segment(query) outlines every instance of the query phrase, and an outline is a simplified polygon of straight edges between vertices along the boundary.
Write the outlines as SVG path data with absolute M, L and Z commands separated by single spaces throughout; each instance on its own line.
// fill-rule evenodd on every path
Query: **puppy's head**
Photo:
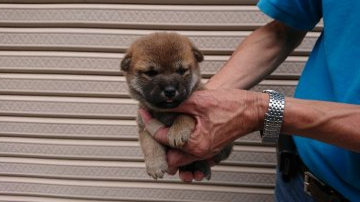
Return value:
M 121 63 L 121 68 L 124 72 L 128 83 L 131 95 L 149 108 L 156 109 L 163 109 L 176 107 L 183 101 L 198 87 L 201 78 L 198 63 L 203 60 L 203 54 L 196 48 L 195 48 L 188 38 L 174 33 L 156 33 L 140 38 L 131 45 Z

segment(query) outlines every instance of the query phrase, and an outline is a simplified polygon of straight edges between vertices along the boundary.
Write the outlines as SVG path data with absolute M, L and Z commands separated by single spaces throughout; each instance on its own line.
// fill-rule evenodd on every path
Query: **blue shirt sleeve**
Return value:
M 272 18 L 278 21 L 282 22 L 291 27 L 295 29 L 308 31 L 314 28 L 314 27 L 319 21 L 322 17 L 322 9 L 321 0 L 260 0 L 257 5 L 263 12 Z

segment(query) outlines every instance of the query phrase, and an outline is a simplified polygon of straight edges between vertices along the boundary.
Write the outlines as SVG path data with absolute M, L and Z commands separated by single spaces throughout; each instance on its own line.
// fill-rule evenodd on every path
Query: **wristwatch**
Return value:
M 265 93 L 269 94 L 270 98 L 268 109 L 264 117 L 264 126 L 263 130 L 260 131 L 261 139 L 262 137 L 262 142 L 277 142 L 279 137 L 282 125 L 284 111 L 285 103 L 285 97 L 284 95 L 273 90 L 264 90 L 263 93 Z

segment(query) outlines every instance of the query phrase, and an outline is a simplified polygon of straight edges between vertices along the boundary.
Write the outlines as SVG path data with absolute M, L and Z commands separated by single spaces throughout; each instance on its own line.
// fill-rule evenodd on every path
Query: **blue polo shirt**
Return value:
M 345 103 L 360 104 L 360 1 L 355 0 L 260 0 L 258 7 L 265 13 L 271 17 L 288 25 L 289 26 L 299 30 L 310 30 L 323 18 L 324 28 L 321 35 L 317 41 L 302 73 L 300 80 L 295 93 L 295 97 L 305 99 L 329 101 Z M 360 201 L 360 153 L 354 152 L 318 141 L 298 136 L 293 136 L 300 156 L 309 169 L 320 179 L 337 190 L 347 198 L 353 201 Z

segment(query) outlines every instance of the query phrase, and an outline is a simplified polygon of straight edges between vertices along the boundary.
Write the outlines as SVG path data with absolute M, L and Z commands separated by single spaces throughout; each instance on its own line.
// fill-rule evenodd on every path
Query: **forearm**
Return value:
M 207 89 L 227 89 L 231 88 L 244 89 L 249 89 L 255 85 L 267 76 L 277 67 L 282 63 L 285 59 L 302 40 L 306 32 L 297 31 L 290 28 L 279 22 L 274 21 L 256 30 L 241 43 L 228 61 L 217 74 L 212 77 L 206 85 Z
M 331 144 L 355 151 L 360 152 L 360 105 L 354 105 L 330 102 L 304 100 L 287 97 L 286 100 L 282 129 L 282 133 L 291 135 L 295 134 L 301 136 L 319 140 Z M 261 114 L 265 114 L 264 109 L 266 112 L 267 107 L 263 105 Z M 269 102 L 265 99 L 265 103 Z

